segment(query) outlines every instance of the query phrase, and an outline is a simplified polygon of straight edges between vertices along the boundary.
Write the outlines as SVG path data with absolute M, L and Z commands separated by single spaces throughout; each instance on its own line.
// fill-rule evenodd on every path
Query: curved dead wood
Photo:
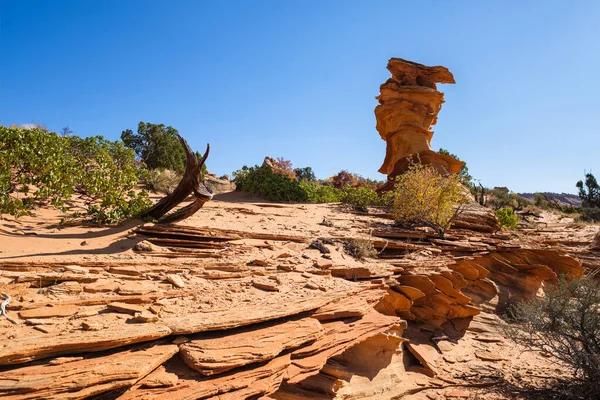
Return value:
M 189 217 L 199 210 L 205 203 L 211 199 L 213 195 L 207 189 L 202 182 L 202 167 L 209 154 L 210 148 L 209 143 L 202 158 L 199 161 L 196 156 L 192 151 L 185 139 L 176 134 L 186 154 L 186 165 L 183 177 L 173 192 L 164 197 L 141 216 L 157 219 L 161 223 L 178 221 Z M 182 208 L 171 214 L 165 215 L 171 210 L 186 199 L 192 192 L 195 198 L 194 202 Z

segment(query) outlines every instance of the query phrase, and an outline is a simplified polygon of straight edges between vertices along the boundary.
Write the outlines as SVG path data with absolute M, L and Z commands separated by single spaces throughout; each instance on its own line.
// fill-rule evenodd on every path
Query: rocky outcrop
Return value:
M 52 398 L 159 399 L 227 399 L 268 398 L 287 400 L 312 399 L 392 399 L 414 394 L 439 399 L 466 394 L 462 389 L 495 375 L 503 383 L 512 365 L 521 368 L 525 358 L 500 335 L 497 314 L 513 301 L 534 296 L 562 275 L 570 279 L 584 274 L 580 256 L 591 266 L 598 253 L 589 248 L 594 231 L 582 241 L 567 235 L 548 237 L 546 231 L 496 232 L 484 209 L 476 208 L 464 225 L 449 230 L 443 240 L 430 228 L 402 229 L 381 215 L 353 215 L 322 205 L 231 204 L 225 207 L 219 202 L 204 210 L 228 221 L 204 228 L 190 224 L 143 226 L 126 236 L 153 243 L 153 250 L 101 258 L 27 261 L 11 260 L 0 263 L 0 292 L 12 296 L 5 312 L 12 320 L 0 316 L 0 396 L 15 399 Z M 358 261 L 344 252 L 343 242 L 353 240 L 372 241 L 378 256 Z M 540 356 L 541 364 L 532 376 L 543 372 L 549 362 Z M 323 218 L 323 211 L 336 227 L 319 225 Z M 277 221 L 267 229 L 258 229 L 268 218 Z M 319 239 L 321 250 L 310 246 Z
M 494 213 L 491 209 L 482 206 L 475 202 L 471 202 L 463 206 L 462 210 L 453 221 L 452 224 L 453 228 L 458 229 L 466 229 L 472 231 L 492 233 L 500 230 L 500 225 Z
M 411 161 L 435 166 L 442 172 L 446 173 L 450 172 L 455 173 L 459 172 L 464 163 L 450 156 L 439 154 L 431 149 L 430 142 L 434 133 L 429 128 L 436 123 L 438 114 L 444 101 L 443 93 L 436 89 L 436 83 L 455 83 L 453 75 L 446 68 L 441 66 L 431 67 L 398 58 L 391 58 L 386 66 L 393 76 L 380 86 L 380 94 L 377 98 L 380 104 L 375 108 L 375 114 L 377 121 L 376 127 L 381 137 L 386 143 L 386 157 L 378 172 L 388 175 L 388 181 L 407 170 Z
M 24 399 L 83 399 L 104 392 L 134 385 L 139 380 L 143 378 L 178 352 L 177 345 L 164 344 L 144 345 L 135 347 L 99 357 L 75 357 L 52 360 L 47 364 L 27 366 L 6 371 L 0 373 L 0 396 L 5 397 Z
M 226 174 L 220 178 L 213 174 L 207 174 L 204 179 L 204 184 L 210 192 L 214 195 L 235 191 L 236 187 L 235 183 L 232 182 Z
M 316 319 L 290 320 L 280 324 L 270 324 L 258 329 L 254 327 L 237 332 L 225 333 L 218 337 L 210 339 L 196 339 L 181 345 L 181 355 L 185 363 L 191 368 L 207 376 L 218 374 L 245 365 L 266 361 L 274 358 L 285 350 L 299 347 L 304 344 L 322 338 L 324 334 L 324 329 Z

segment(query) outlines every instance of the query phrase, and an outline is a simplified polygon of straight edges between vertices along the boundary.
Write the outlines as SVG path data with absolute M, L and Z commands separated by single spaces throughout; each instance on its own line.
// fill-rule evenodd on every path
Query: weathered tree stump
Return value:
M 188 218 L 200 209 L 207 201 L 211 200 L 213 196 L 202 182 L 202 168 L 208 156 L 211 147 L 207 143 L 207 148 L 202 158 L 199 161 L 196 156 L 192 151 L 186 141 L 178 134 L 176 134 L 186 154 L 186 165 L 183 177 L 173 192 L 164 197 L 141 216 L 148 217 L 158 220 L 159 223 L 167 223 L 179 221 Z M 166 214 L 186 199 L 192 193 L 196 199 L 190 204 L 170 214 Z

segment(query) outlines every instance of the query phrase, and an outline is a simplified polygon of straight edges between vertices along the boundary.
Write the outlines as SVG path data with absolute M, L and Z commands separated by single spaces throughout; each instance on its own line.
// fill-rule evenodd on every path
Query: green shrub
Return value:
M 303 190 L 298 181 L 287 176 L 276 173 L 267 165 L 250 167 L 244 166 L 241 170 L 235 171 L 233 174 L 237 190 L 243 190 L 271 201 L 282 202 L 308 202 L 308 196 L 305 190 Z
M 31 213 L 35 206 L 48 204 L 66 211 L 63 203 L 77 193 L 84 202 L 92 220 L 98 222 L 113 222 L 136 215 L 151 204 L 145 193 L 135 193 L 133 190 L 137 183 L 140 171 L 133 152 L 120 142 L 111 142 L 99 136 L 82 139 L 76 136 L 62 136 L 35 128 L 29 129 L 0 127 L 0 214 L 6 213 L 17 217 Z
M 581 221 L 590 222 L 600 222 L 600 208 L 594 207 L 583 207 L 579 218 Z
M 162 124 L 158 124 L 139 122 L 136 134 L 130 128 L 121 132 L 121 139 L 126 147 L 132 149 L 140 160 L 150 169 L 167 169 L 172 170 L 178 173 L 183 173 L 186 163 L 186 157 L 185 152 L 176 135 L 178 132 L 176 128 Z M 202 171 L 203 179 L 207 171 L 206 164 L 203 164 Z M 202 159 L 202 154 L 196 150 L 195 154 L 198 159 Z
M 516 229 L 518 224 L 518 219 L 512 208 L 502 208 L 495 211 L 495 214 L 502 228 L 511 229 Z
M 396 177 L 394 193 L 394 217 L 397 223 L 404 226 L 417 226 L 421 225 L 430 227 L 436 231 L 441 239 L 450 227 L 452 222 L 461 210 L 461 206 L 469 201 L 465 188 L 461 184 L 460 176 L 455 174 L 449 175 L 440 174 L 432 165 L 412 164 L 406 172 Z
M 390 190 L 390 191 L 384 193 L 380 195 L 376 203 L 376 205 L 390 207 L 394 205 L 394 196 L 395 198 L 394 190 Z
M 372 189 L 366 186 L 360 187 L 356 187 L 346 186 L 342 192 L 341 199 L 342 203 L 350 205 L 354 210 L 360 211 L 367 212 L 369 206 L 377 204 L 379 197 L 377 193 Z
M 329 203 L 340 202 L 342 193 L 340 190 L 333 187 L 332 186 L 320 185 L 314 182 L 301 181 L 299 185 L 302 190 L 304 190 L 307 196 L 307 202 L 312 203 Z
M 567 396 L 554 398 L 596 399 L 600 389 L 600 316 L 598 309 L 600 302 L 600 284 L 592 277 L 584 277 L 570 281 L 563 278 L 556 284 L 547 286 L 544 296 L 521 302 L 511 308 L 509 314 L 512 323 L 503 325 L 505 335 L 530 351 L 541 352 L 562 362 L 573 371 L 575 380 L 570 376 L 561 389 Z
M 236 188 L 272 201 L 288 202 L 328 203 L 342 202 L 351 206 L 355 209 L 366 211 L 369 205 L 390 205 L 393 201 L 393 193 L 381 197 L 369 186 L 354 187 L 346 185 L 343 189 L 339 189 L 330 182 L 326 181 L 316 181 L 310 167 L 295 170 L 297 175 L 294 179 L 288 175 L 288 169 L 272 168 L 268 165 L 263 164 L 263 166 L 245 167 L 233 173 Z M 343 172 L 342 176 L 347 177 L 352 174 Z
M 579 190 L 579 196 L 582 201 L 583 207 L 596 208 L 600 208 L 600 185 L 597 181 L 593 174 L 591 172 L 585 174 L 585 181 L 581 181 L 581 180 L 576 183 L 576 186 Z

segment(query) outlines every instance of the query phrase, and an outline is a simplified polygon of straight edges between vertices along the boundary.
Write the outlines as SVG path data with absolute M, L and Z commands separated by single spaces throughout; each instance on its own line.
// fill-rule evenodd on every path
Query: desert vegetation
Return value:
M 581 220 L 589 222 L 600 222 L 600 186 L 592 173 L 585 173 L 585 179 L 577 182 L 576 186 L 579 190 L 579 196 L 582 201 Z
M 318 180 L 310 167 L 293 169 L 291 161 L 280 158 L 270 159 L 261 166 L 256 165 L 252 167 L 245 166 L 233 173 L 236 188 L 272 201 L 318 203 L 335 203 L 340 202 L 346 204 L 356 211 L 368 211 L 368 206 L 391 205 L 391 196 L 379 196 L 375 190 L 380 183 L 343 170 L 334 176 L 324 180 Z
M 151 204 L 146 191 L 135 191 L 139 179 L 145 175 L 147 171 L 135 158 L 134 152 L 118 141 L 109 141 L 100 136 L 82 138 L 75 136 L 63 136 L 36 128 L 2 127 L 0 129 L 0 214 L 8 214 L 17 217 L 29 214 L 38 206 L 50 205 L 66 212 L 69 208 L 67 203 L 75 197 L 83 203 L 85 208 L 85 218 L 97 223 L 114 223 L 139 214 Z
M 168 194 L 174 190 L 182 176 L 186 161 L 186 154 L 180 143 L 175 129 L 164 125 L 140 122 L 136 135 L 130 130 L 123 131 L 122 141 L 110 141 L 101 136 L 82 138 L 76 135 L 66 126 L 59 135 L 50 131 L 42 125 L 0 127 L 0 213 L 18 217 L 32 214 L 37 206 L 51 206 L 63 211 L 69 220 L 75 218 L 102 224 L 111 224 L 142 215 L 151 205 L 148 193 L 139 183 L 144 183 L 146 189 Z M 202 158 L 200 153 L 196 151 L 196 158 Z M 207 171 L 204 164 L 201 171 Z
M 521 302 L 511 308 L 509 314 L 510 324 L 505 325 L 505 333 L 513 340 L 528 350 L 543 353 L 558 360 L 568 366 L 573 372 L 575 379 L 564 380 L 559 387 L 553 389 L 568 398 L 592 399 L 600 392 L 600 285 L 592 275 L 569 281 L 563 276 L 558 283 L 546 287 L 544 296 Z
M 502 208 L 495 211 L 495 214 L 499 222 L 501 227 L 508 229 L 516 229 L 518 224 L 518 219 L 515 213 L 512 208 Z
M 469 201 L 465 188 L 461 184 L 461 176 L 454 174 L 442 174 L 432 166 L 415 163 L 409 167 L 408 171 L 396 178 L 393 205 L 394 217 L 398 225 L 411 227 L 421 225 L 431 227 L 443 238 L 447 229 L 451 227 L 452 222 L 461 211 L 461 206 Z
M 144 178 L 144 182 L 146 186 L 149 190 L 161 193 L 167 194 L 171 193 L 175 188 L 181 179 L 182 175 L 172 170 L 168 169 L 163 169 L 157 168 L 149 171 Z

